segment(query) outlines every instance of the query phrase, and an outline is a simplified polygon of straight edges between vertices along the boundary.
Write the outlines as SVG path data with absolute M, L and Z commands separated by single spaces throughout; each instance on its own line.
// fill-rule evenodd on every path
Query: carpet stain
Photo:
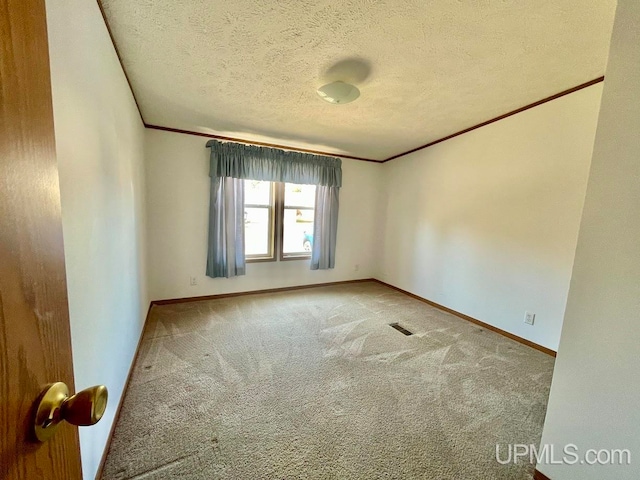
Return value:
M 147 479 L 160 473 L 164 471 L 172 469 L 179 466 L 187 459 L 192 455 L 188 455 L 176 459 L 154 468 L 147 471 L 141 473 L 133 477 L 130 477 L 131 480 L 138 480 Z

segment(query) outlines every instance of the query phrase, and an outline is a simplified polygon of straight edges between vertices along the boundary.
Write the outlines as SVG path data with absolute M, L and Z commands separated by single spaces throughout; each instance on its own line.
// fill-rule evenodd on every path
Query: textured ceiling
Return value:
M 103 8 L 146 123 L 155 125 L 383 160 L 595 78 L 604 74 L 616 0 L 451 1 L 399 0 L 102 0 Z M 317 87 L 334 80 L 350 81 L 359 87 L 362 97 L 346 106 L 324 103 L 316 94 Z

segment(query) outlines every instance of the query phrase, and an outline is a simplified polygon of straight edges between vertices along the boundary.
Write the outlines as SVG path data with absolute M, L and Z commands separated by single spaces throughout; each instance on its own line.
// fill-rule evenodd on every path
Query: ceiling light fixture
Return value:
M 335 81 L 318 88 L 317 93 L 324 100 L 333 104 L 344 104 L 349 103 L 357 99 L 360 95 L 360 91 L 356 86 L 340 81 Z

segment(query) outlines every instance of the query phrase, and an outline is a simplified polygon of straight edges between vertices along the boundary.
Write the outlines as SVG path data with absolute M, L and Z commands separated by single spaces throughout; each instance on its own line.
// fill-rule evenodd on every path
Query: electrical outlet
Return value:
M 531 325 L 533 325 L 535 320 L 535 313 L 530 312 L 526 311 L 525 314 L 524 323 Z
M 193 286 L 197 285 L 197 278 L 192 276 L 191 278 L 190 276 L 190 285 Z
M 357 272 L 359 271 L 359 266 L 360 268 L 359 264 L 355 264 L 354 267 L 354 271 Z

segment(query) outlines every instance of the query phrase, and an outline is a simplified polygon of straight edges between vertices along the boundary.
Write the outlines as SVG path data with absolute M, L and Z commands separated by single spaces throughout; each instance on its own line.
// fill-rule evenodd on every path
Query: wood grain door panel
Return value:
M 0 0 L 0 478 L 11 480 L 24 479 L 80 479 L 81 473 L 77 428 L 64 424 L 50 441 L 40 444 L 30 438 L 32 406 L 44 386 L 55 381 L 64 381 L 74 391 L 57 166 L 55 149 L 45 9 L 44 0 Z

